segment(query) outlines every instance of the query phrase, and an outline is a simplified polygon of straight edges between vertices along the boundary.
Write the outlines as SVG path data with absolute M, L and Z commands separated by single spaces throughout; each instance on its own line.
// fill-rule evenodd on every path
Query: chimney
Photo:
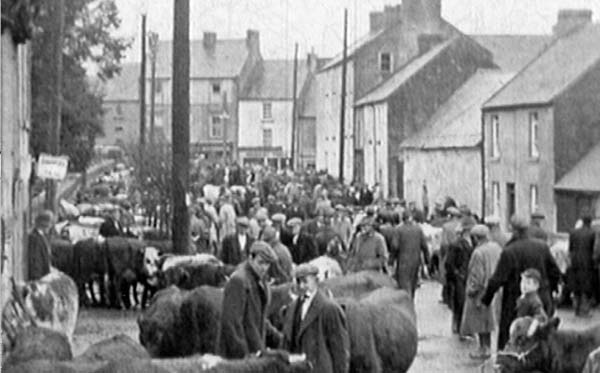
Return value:
M 216 44 L 216 39 L 217 37 L 215 32 L 204 32 L 203 37 L 203 44 L 205 49 L 209 49 L 211 50 L 215 48 Z
M 370 12 L 369 14 L 370 28 L 370 32 L 373 33 L 378 31 L 382 29 L 383 28 L 383 24 L 384 16 L 383 12 Z
M 555 36 L 560 37 L 564 36 L 572 30 L 578 27 L 592 22 L 592 11 L 589 9 L 561 9 L 558 13 L 558 17 L 557 22 L 553 28 L 553 32 Z
M 383 27 L 389 28 L 401 22 L 402 20 L 402 9 L 401 5 L 391 6 L 384 6 L 383 19 Z
M 259 32 L 260 31 L 248 29 L 247 31 L 246 42 L 247 47 L 252 53 L 253 51 L 256 55 L 260 55 L 259 33 Z
M 433 33 L 438 32 L 441 21 L 441 0 L 403 0 L 402 5 L 403 12 L 402 13 L 402 19 L 405 24 L 411 24 L 419 27 L 422 32 L 429 33 Z
M 418 37 L 418 41 L 419 55 L 426 53 L 434 47 L 445 40 L 444 36 L 440 34 L 420 34 Z

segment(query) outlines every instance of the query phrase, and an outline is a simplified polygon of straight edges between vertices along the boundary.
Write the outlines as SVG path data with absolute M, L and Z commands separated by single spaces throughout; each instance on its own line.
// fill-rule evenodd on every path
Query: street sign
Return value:
M 55 156 L 43 153 L 39 155 L 37 166 L 37 176 L 40 178 L 45 179 L 62 180 L 66 177 L 68 165 L 68 156 Z

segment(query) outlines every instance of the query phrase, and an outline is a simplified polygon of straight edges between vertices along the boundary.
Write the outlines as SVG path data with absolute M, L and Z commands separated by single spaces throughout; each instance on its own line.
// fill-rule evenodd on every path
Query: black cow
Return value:
M 71 348 L 67 337 L 63 334 L 50 329 L 30 326 L 20 331 L 15 338 L 14 344 L 10 349 L 6 345 L 4 350 L 5 356 L 3 362 L 3 370 L 11 366 L 32 360 L 45 359 L 60 361 L 61 360 L 70 360 L 72 356 Z
M 200 264 L 192 263 L 173 266 L 164 271 L 159 272 L 158 277 L 158 284 L 159 288 L 165 288 L 172 285 L 178 286 L 180 288 L 190 290 L 203 285 L 208 285 L 222 288 L 231 272 L 224 265 L 216 265 L 209 263 L 202 263 Z
M 499 352 L 496 363 L 502 373 L 523 372 L 572 373 L 581 373 L 588 356 L 592 351 L 600 346 L 600 324 L 581 331 L 571 330 L 557 330 L 560 320 L 554 317 L 546 323 L 535 328 L 532 335 L 527 336 L 533 319 L 530 317 L 523 317 L 513 321 L 510 328 L 510 339 L 505 351 Z
M 146 349 L 138 343 L 129 337 L 123 334 L 120 334 L 98 342 L 88 347 L 83 354 L 75 358 L 74 361 L 83 363 L 88 362 L 107 361 L 131 359 L 150 359 L 150 356 Z
M 93 238 L 89 238 L 75 243 L 73 249 L 73 277 L 77 285 L 80 299 L 80 303 L 85 305 L 91 302 L 93 305 L 106 304 L 106 289 L 104 281 L 104 276 L 108 273 L 108 269 L 104 249 L 97 239 Z M 93 283 L 98 282 L 100 293 L 99 291 L 100 300 L 96 298 Z M 86 292 L 87 285 L 91 299 L 88 299 Z

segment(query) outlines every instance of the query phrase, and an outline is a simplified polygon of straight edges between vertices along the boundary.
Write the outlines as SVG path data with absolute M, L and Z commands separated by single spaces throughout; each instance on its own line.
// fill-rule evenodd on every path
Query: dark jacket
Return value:
M 27 281 L 36 280 L 44 276 L 50 272 L 50 243 L 46 237 L 35 228 L 28 236 L 28 272 Z
M 569 254 L 572 268 L 574 269 L 593 270 L 593 254 L 595 239 L 595 233 L 590 226 L 584 226 L 573 231 L 569 237 Z
M 288 309 L 284 326 L 284 338 L 282 348 L 295 353 L 305 353 L 308 360 L 312 363 L 314 372 L 327 373 L 348 373 L 350 357 L 350 344 L 345 315 L 341 309 L 334 301 L 327 298 L 321 291 L 317 291 L 303 319 L 299 323 L 294 334 L 294 323 L 296 311 L 300 312 L 298 305 L 298 300 L 294 301 Z
M 220 255 L 220 259 L 226 264 L 236 266 L 248 258 L 249 250 L 254 240 L 246 233 L 246 243 L 244 248 L 241 248 L 238 238 L 238 233 L 228 235 L 223 239 L 221 252 Z
M 112 217 L 107 217 L 101 225 L 99 230 L 99 234 L 105 237 L 122 236 L 123 234 L 122 230 L 120 226 Z
M 516 317 L 516 302 L 520 295 L 520 274 L 529 268 L 535 268 L 540 272 L 542 279 L 538 292 L 548 316 L 552 316 L 554 308 L 550 292 L 557 289 L 558 282 L 561 274 L 551 254 L 548 246 L 540 240 L 527 237 L 513 237 L 501 254 L 497 267 L 488 283 L 482 302 L 486 306 L 490 304 L 496 291 L 502 286 L 503 291 L 498 341 L 499 350 L 503 348 L 508 340 L 510 324 Z
M 399 288 L 412 292 L 413 296 L 418 283 L 418 274 L 421 261 L 421 253 L 426 263 L 428 262 L 428 249 L 425 236 L 421 227 L 413 223 L 406 223 L 394 229 L 395 233 L 394 247 L 388 246 L 390 253 L 390 263 L 397 266 L 395 273 Z
M 294 261 L 294 263 L 299 264 L 307 262 L 317 257 L 318 253 L 316 245 L 313 239 L 310 235 L 304 233 L 300 233 L 295 244 L 292 237 L 292 242 L 289 246 L 290 252 Z
M 524 317 L 528 316 L 533 317 L 537 319 L 542 323 L 547 322 L 547 316 L 544 310 L 542 302 L 536 290 L 535 292 L 526 293 L 517 299 L 516 309 L 517 313 L 517 317 Z
M 266 317 L 267 306 L 270 300 L 270 292 L 267 285 L 261 280 L 247 262 L 234 272 L 225 286 L 222 305 L 221 324 L 217 340 L 217 354 L 228 359 L 238 359 L 261 350 L 265 349 Z
M 323 226 L 320 230 L 315 236 L 315 240 L 319 256 L 325 255 L 327 248 L 330 241 L 337 237 L 342 244 L 344 253 L 346 250 L 346 248 L 341 237 L 335 232 L 331 226 Z

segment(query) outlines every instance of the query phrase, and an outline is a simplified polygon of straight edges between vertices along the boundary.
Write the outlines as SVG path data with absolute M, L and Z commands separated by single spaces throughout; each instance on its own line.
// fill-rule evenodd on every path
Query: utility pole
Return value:
M 155 127 L 155 99 L 156 69 L 156 61 L 158 50 L 158 43 L 159 37 L 158 33 L 154 32 L 150 32 L 148 36 L 148 40 L 150 52 L 151 66 L 151 77 L 150 114 L 150 122 L 149 141 L 151 145 L 154 145 Z
M 64 26 L 65 22 L 64 17 L 64 10 L 65 4 L 64 0 L 51 1 L 51 10 L 55 21 L 51 23 L 51 45 L 49 46 L 52 50 L 51 75 L 54 79 L 52 79 L 53 95 L 50 106 L 50 123 L 51 127 L 49 135 L 50 144 L 48 151 L 52 154 L 57 156 L 60 155 L 60 141 L 62 106 L 63 59 L 63 46 Z M 58 182 L 54 180 L 47 180 L 45 204 L 45 208 L 57 213 L 58 208 L 57 204 L 58 192 Z
M 297 127 L 297 93 L 296 95 L 297 87 L 297 79 L 298 47 L 298 43 L 295 43 L 295 48 L 293 70 L 293 82 L 292 93 L 293 97 L 292 106 L 292 132 L 291 155 L 291 167 L 294 171 L 298 166 L 299 149 L 298 142 L 299 144 L 298 137 L 299 137 Z
M 190 254 L 190 241 L 188 207 L 186 202 L 189 176 L 189 164 L 190 128 L 189 124 L 190 100 L 189 92 L 190 84 L 189 79 L 190 75 L 189 6 L 189 0 L 174 0 L 174 26 L 172 60 L 172 74 L 173 78 L 172 91 L 172 207 L 173 214 L 172 236 L 174 252 L 178 254 Z
M 341 103 L 340 118 L 340 126 L 339 167 L 339 179 L 342 184 L 344 180 L 344 159 L 345 125 L 345 115 L 346 97 L 346 93 L 347 55 L 347 8 L 344 11 L 344 25 L 343 46 L 342 69 Z
M 143 169 L 145 142 L 145 115 L 146 111 L 145 98 L 145 94 L 146 60 L 146 16 L 145 9 L 142 14 L 141 29 L 141 63 L 140 78 L 139 82 L 140 86 L 139 96 L 140 104 L 140 128 L 139 139 L 140 177 L 143 178 L 144 174 Z

